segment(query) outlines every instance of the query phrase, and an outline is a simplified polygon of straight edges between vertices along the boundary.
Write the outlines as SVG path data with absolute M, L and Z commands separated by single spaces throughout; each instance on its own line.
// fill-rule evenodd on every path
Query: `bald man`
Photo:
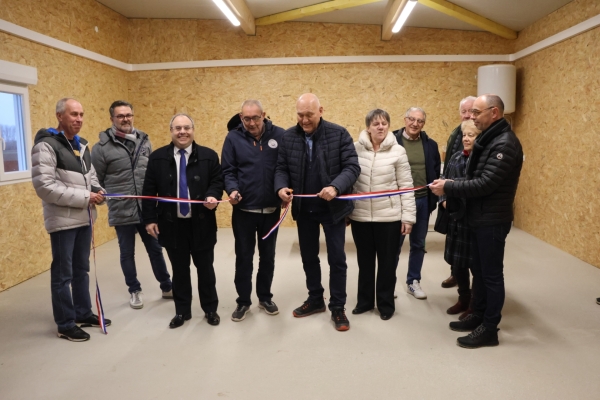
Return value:
M 504 104 L 498 95 L 487 94 L 477 98 L 469 111 L 474 124 L 482 133 L 478 136 L 466 167 L 466 179 L 458 181 L 440 179 L 434 181 L 430 187 L 434 194 L 467 198 L 467 218 L 471 232 L 472 265 L 474 305 L 473 312 L 460 321 L 450 323 L 450 330 L 462 332 L 472 332 L 467 336 L 457 338 L 457 345 L 470 349 L 486 346 L 495 346 L 499 344 L 497 331 L 505 296 L 503 264 L 505 240 L 510 230 L 513 219 L 513 205 L 523 161 L 523 153 L 521 145 L 510 125 L 504 117 Z
M 292 202 L 292 215 L 297 224 L 300 249 L 308 292 L 308 299 L 292 312 L 295 317 L 304 317 L 326 310 L 323 296 L 324 289 L 321 283 L 321 269 L 319 257 L 319 238 L 321 225 L 324 229 L 330 272 L 330 294 L 329 309 L 337 331 L 347 331 L 350 326 L 345 313 L 347 263 L 344 249 L 345 239 L 345 217 L 351 213 L 354 207 L 352 201 L 334 200 L 338 195 L 351 193 L 352 188 L 360 173 L 360 168 L 352 137 L 345 128 L 322 119 L 323 109 L 318 98 L 314 94 L 309 93 L 301 95 L 296 104 L 297 125 L 286 131 L 280 145 L 275 175 L 275 190 L 284 203 Z M 294 198 L 294 194 L 317 194 L 311 198 Z

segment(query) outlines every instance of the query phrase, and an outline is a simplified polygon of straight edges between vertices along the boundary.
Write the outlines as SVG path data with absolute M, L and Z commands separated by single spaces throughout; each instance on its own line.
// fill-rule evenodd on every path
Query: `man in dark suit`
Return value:
M 224 188 L 221 169 L 217 153 L 213 150 L 195 143 L 194 138 L 194 122 L 187 114 L 177 114 L 171 119 L 170 126 L 172 143 L 156 150 L 150 155 L 142 195 L 185 198 L 208 201 L 203 204 L 160 202 L 143 200 L 143 219 L 149 234 L 157 238 L 159 242 L 167 251 L 173 270 L 173 294 L 177 315 L 171 320 L 169 328 L 178 328 L 191 318 L 192 288 L 190 274 L 190 255 L 197 269 L 199 294 L 201 306 L 210 325 L 217 325 L 221 322 L 217 311 L 218 301 L 213 263 L 217 228 L 215 210 Z

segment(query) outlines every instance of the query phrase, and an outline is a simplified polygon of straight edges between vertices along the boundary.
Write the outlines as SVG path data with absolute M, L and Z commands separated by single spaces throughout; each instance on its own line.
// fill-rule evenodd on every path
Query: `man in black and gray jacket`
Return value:
M 152 150 L 148 134 L 134 128 L 133 106 L 127 102 L 119 100 L 112 103 L 109 109 L 112 126 L 99 134 L 99 142 L 93 147 L 92 160 L 100 183 L 110 194 L 141 195 L 149 156 Z M 172 285 L 161 247 L 156 239 L 147 233 L 141 217 L 141 201 L 134 199 L 123 199 L 111 198 L 108 202 L 109 214 L 108 212 L 109 225 L 115 227 L 120 251 L 120 263 L 130 295 L 130 308 L 139 309 L 143 308 L 142 288 L 137 276 L 135 260 L 135 233 L 139 233 L 148 254 L 154 275 L 160 286 L 163 298 L 172 300 Z
M 52 305 L 54 319 L 58 329 L 58 337 L 73 341 L 85 341 L 90 339 L 90 335 L 79 327 L 100 326 L 99 317 L 92 313 L 89 285 L 89 262 L 92 233 L 91 224 L 96 217 L 95 206 L 104 202 L 103 190 L 98 181 L 91 159 L 87 141 L 78 135 L 83 125 L 83 107 L 79 102 L 71 98 L 62 98 L 56 105 L 57 128 L 40 129 L 36 134 L 32 153 L 32 182 L 37 195 L 42 201 L 45 227 L 50 236 L 52 255 L 52 263 L 50 268 Z M 110 319 L 104 319 L 106 326 L 111 324 Z
M 349 215 L 354 208 L 353 201 L 333 200 L 339 195 L 351 193 L 353 186 L 361 171 L 352 137 L 345 128 L 322 119 L 323 108 L 315 95 L 307 92 L 298 99 L 296 106 L 298 124 L 286 131 L 280 144 L 275 177 L 275 190 L 284 203 L 292 202 L 292 216 L 297 222 L 298 234 L 301 254 L 309 296 L 302 306 L 295 309 L 293 313 L 294 317 L 304 317 L 325 310 L 319 253 L 320 225 L 325 233 L 328 260 L 330 268 L 330 297 L 329 308 L 337 331 L 345 331 L 349 329 L 349 322 L 345 314 L 347 263 L 344 249 L 345 239 L 345 217 Z M 294 198 L 293 194 L 316 194 L 315 198 Z
M 446 194 L 453 197 L 467 198 L 467 218 L 471 231 L 472 265 L 474 305 L 472 313 L 460 321 L 450 323 L 450 329 L 463 332 L 472 332 L 467 336 L 457 338 L 457 344 L 463 347 L 474 348 L 499 345 L 497 327 L 501 319 L 501 311 L 504 303 L 505 295 L 503 267 L 505 240 L 510 230 L 513 219 L 513 206 L 523 161 L 523 153 L 521 145 L 510 125 L 504 118 L 504 104 L 498 95 L 488 94 L 476 98 L 470 113 L 476 127 L 482 131 L 475 143 L 466 167 L 466 179 L 458 181 L 440 179 L 433 182 L 430 188 L 437 195 Z
M 279 313 L 278 307 L 272 299 L 271 287 L 274 273 L 277 231 L 273 232 L 267 239 L 261 239 L 280 220 L 281 200 L 273 190 L 274 176 L 279 147 L 284 130 L 274 125 L 266 117 L 262 105 L 258 100 L 251 99 L 243 102 L 240 112 L 229 122 L 235 125 L 230 128 L 223 147 L 221 159 L 225 189 L 233 206 L 232 225 L 235 241 L 236 260 L 235 265 L 235 284 L 238 295 L 237 306 L 232 315 L 231 319 L 236 322 L 244 320 L 251 305 L 253 262 L 256 244 L 258 240 L 259 261 L 256 282 L 256 294 L 259 300 L 259 307 L 271 316 Z

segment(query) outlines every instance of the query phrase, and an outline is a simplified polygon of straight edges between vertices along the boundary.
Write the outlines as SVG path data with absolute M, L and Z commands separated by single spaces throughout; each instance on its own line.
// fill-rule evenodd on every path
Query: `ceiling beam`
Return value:
M 392 29 L 401 12 L 404 8 L 408 0 L 392 0 L 394 1 L 389 1 L 384 18 L 382 28 L 382 40 L 390 40 L 393 34 Z
M 326 13 L 337 10 L 359 6 L 382 1 L 383 0 L 333 0 L 288 11 L 270 15 L 255 19 L 255 25 L 267 25 L 284 22 L 310 16 Z
M 255 19 L 247 5 L 245 0 L 223 0 L 229 5 L 231 10 L 236 16 L 240 22 L 240 25 L 244 31 L 248 35 L 256 35 L 256 30 Z
M 517 32 L 468 10 L 452 3 L 446 0 L 418 0 L 419 3 L 455 18 L 507 39 L 517 39 Z

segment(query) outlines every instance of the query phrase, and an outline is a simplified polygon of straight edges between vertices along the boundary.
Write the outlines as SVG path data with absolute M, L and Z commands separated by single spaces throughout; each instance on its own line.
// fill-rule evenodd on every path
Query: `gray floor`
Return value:
M 207 325 L 195 296 L 194 318 L 176 331 L 166 327 L 174 312 L 173 303 L 160 298 L 160 291 L 138 238 L 138 270 L 144 290 L 145 308 L 132 310 L 118 262 L 118 247 L 115 240 L 96 249 L 97 269 L 106 315 L 114 321 L 106 336 L 97 329 L 87 328 L 92 337 L 89 342 L 75 343 L 57 339 L 51 313 L 48 272 L 0 293 L 0 399 L 166 399 L 400 399 L 596 399 L 600 398 L 600 306 L 594 302 L 600 295 L 600 270 L 514 228 L 508 238 L 505 266 L 507 294 L 498 347 L 473 350 L 462 349 L 454 344 L 458 334 L 447 329 L 453 318 L 444 312 L 456 299 L 456 290 L 439 287 L 450 271 L 442 259 L 443 236 L 429 232 L 422 284 L 429 297 L 422 302 L 406 294 L 402 283 L 406 272 L 407 242 L 403 250 L 399 270 L 397 310 L 393 319 L 383 322 L 375 311 L 355 317 L 350 314 L 356 299 L 357 267 L 351 233 L 347 232 L 348 276 L 348 312 L 352 328 L 347 332 L 335 332 L 328 312 L 297 320 L 290 312 L 307 298 L 295 229 L 286 227 L 280 231 L 273 293 L 282 313 L 270 317 L 254 306 L 245 321 L 235 324 L 229 318 L 235 306 L 233 237 L 230 229 L 220 229 L 215 261 L 222 322 L 217 328 Z

